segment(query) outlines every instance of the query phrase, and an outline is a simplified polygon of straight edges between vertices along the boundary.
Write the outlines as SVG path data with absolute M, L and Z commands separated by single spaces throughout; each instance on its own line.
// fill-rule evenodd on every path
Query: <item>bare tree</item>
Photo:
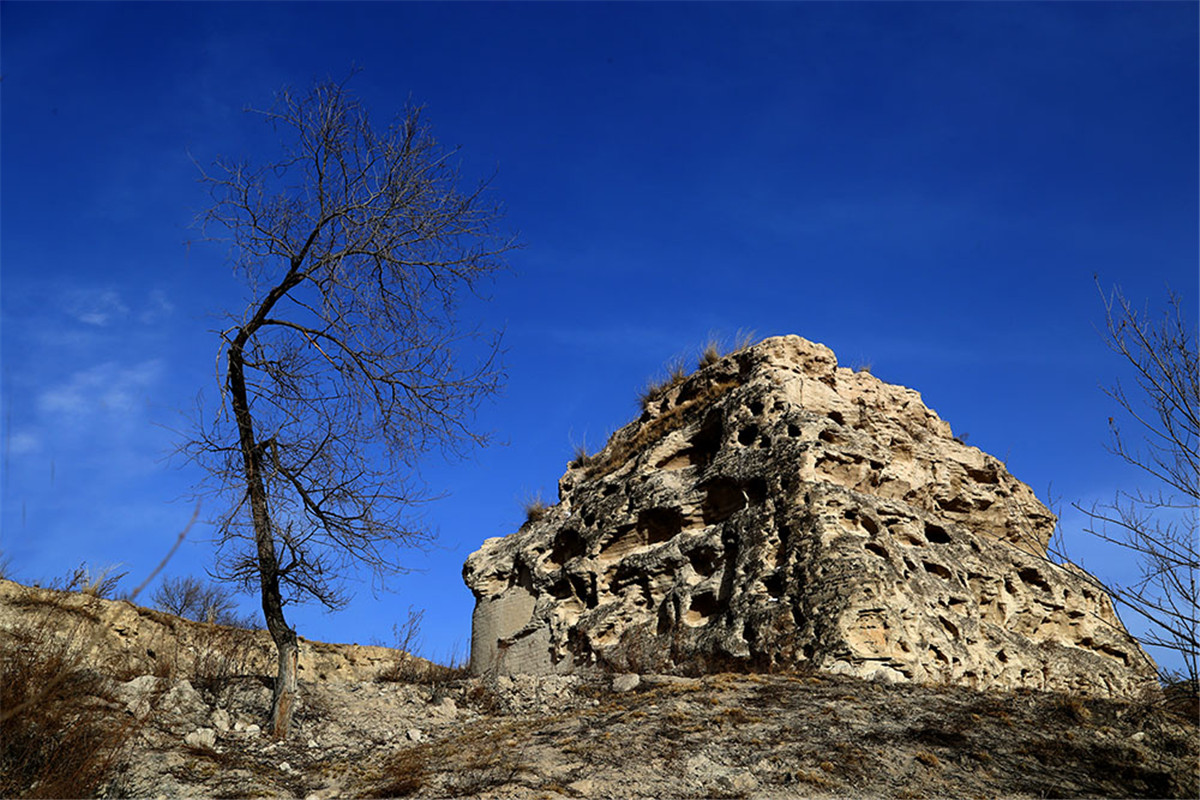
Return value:
M 1197 634 L 1200 556 L 1197 540 L 1198 505 L 1200 501 L 1200 395 L 1196 333 L 1184 316 L 1180 297 L 1170 291 L 1168 305 L 1159 318 L 1134 308 L 1118 288 L 1104 296 L 1106 315 L 1105 343 L 1132 367 L 1135 388 L 1116 382 L 1106 390 L 1141 438 L 1127 436 L 1118 417 L 1110 417 L 1111 452 L 1149 477 L 1153 489 L 1120 490 L 1112 502 L 1079 509 L 1089 517 L 1088 533 L 1133 553 L 1139 564 L 1141 576 L 1131 583 L 1108 583 L 1104 587 L 1117 602 L 1143 619 L 1149 630 L 1142 638 L 1144 644 L 1180 653 L 1187 678 L 1196 681 L 1199 653 Z
M 206 419 L 201 407 L 195 437 L 184 447 L 211 475 L 205 488 L 225 494 L 228 511 L 220 519 L 216 575 L 257 590 L 279 657 L 271 724 L 275 737 L 286 737 L 297 696 L 297 638 L 283 616 L 287 603 L 314 599 L 333 609 L 346 603 L 343 582 L 353 568 L 368 568 L 377 579 L 401 569 L 395 550 L 429 541 L 431 531 L 412 520 L 413 505 L 428 497 L 415 475 L 418 458 L 432 450 L 454 455 L 487 439 L 471 428 L 476 403 L 499 387 L 498 338 L 461 325 L 456 316 L 457 299 L 500 268 L 514 241 L 495 232 L 501 210 L 487 203 L 486 182 L 464 192 L 450 152 L 436 143 L 417 108 L 408 108 L 386 129 L 374 128 L 365 109 L 340 83 L 326 81 L 301 97 L 284 90 L 264 116 L 281 138 L 281 157 L 260 167 L 223 159 L 202 173 L 214 203 L 202 220 L 207 231 L 218 227 L 231 245 L 231 261 L 248 285 L 250 300 L 221 335 L 221 406 Z
M 221 586 L 205 582 L 190 576 L 179 578 L 165 578 L 150 598 L 157 609 L 191 620 L 248 629 L 254 627 L 254 619 L 237 615 L 237 603 L 229 591 Z

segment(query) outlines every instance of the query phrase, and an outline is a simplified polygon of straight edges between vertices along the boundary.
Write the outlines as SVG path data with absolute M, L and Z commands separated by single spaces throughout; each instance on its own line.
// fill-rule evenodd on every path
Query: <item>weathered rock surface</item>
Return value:
M 1103 696 L 1133 696 L 1152 683 L 1155 667 L 1117 618 L 1110 601 L 1078 567 L 1054 565 L 1044 556 L 1056 517 L 996 459 L 953 438 L 950 426 L 922 403 L 919 393 L 838 366 L 829 348 L 791 336 L 773 338 L 725 357 L 663 392 L 641 417 L 614 434 L 602 452 L 573 463 L 559 483 L 559 503 L 509 537 L 490 539 L 466 561 L 463 577 L 475 595 L 471 665 L 476 674 L 569 673 L 596 665 L 617 671 L 705 673 L 724 667 L 770 670 L 806 665 L 831 672 L 888 680 L 1066 691 Z
M 47 627 L 52 635 L 68 640 L 82 649 L 81 656 L 90 664 L 114 674 L 275 674 L 276 654 L 269 634 L 264 630 L 251 631 L 191 621 L 121 600 L 111 600 L 84 594 L 33 587 L 0 579 L 0 644 L 11 630 Z M 350 644 L 329 644 L 300 638 L 299 667 L 301 677 L 315 681 L 358 681 L 374 679 L 381 671 L 394 668 L 400 659 L 422 660 L 391 648 Z

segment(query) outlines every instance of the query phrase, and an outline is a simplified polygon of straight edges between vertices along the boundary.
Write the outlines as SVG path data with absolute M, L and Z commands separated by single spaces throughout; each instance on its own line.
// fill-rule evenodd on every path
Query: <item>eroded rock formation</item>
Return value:
M 1028 687 L 1113 696 L 1134 694 L 1152 682 L 1154 666 L 1118 621 L 1108 597 L 1078 568 L 1054 565 L 1044 557 L 1056 518 L 1000 461 L 953 438 L 950 426 L 922 403 L 919 393 L 840 367 L 827 347 L 790 336 L 773 338 L 725 357 L 662 393 L 640 417 L 614 434 L 602 452 L 574 462 L 559 482 L 559 503 L 509 537 L 489 539 L 464 565 L 464 578 L 476 596 L 471 663 L 475 672 L 566 673 L 596 665 L 617 670 L 702 672 L 736 665 L 765 670 L 800 665 L 868 677 L 989 687 Z

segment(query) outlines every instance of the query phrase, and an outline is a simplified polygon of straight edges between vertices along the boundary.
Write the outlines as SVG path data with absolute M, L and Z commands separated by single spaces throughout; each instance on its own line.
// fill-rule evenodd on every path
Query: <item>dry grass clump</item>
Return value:
M 710 337 L 703 347 L 697 365 L 698 369 L 704 369 L 716 363 L 726 356 L 740 351 L 754 344 L 755 334 L 751 331 L 739 331 L 736 336 L 731 347 L 726 348 L 723 341 L 716 337 Z
M 448 665 L 440 664 L 406 653 L 391 666 L 379 673 L 374 680 L 378 682 L 388 682 L 430 685 L 437 685 L 466 678 L 469 674 L 468 666 L 464 663 L 454 662 Z
M 590 452 L 585 441 L 574 445 L 573 456 L 569 463 L 569 467 L 573 469 L 586 467 L 598 460 L 599 454 Z
M 4 641 L 4 657 L 0 669 L 0 725 L 4 726 L 0 746 L 0 797 L 64 798 L 97 796 L 109 781 L 135 730 L 134 720 L 110 709 L 108 704 L 114 702 L 107 679 L 86 668 L 74 635 L 58 637 L 47 620 L 9 632 Z
M 480 728 L 470 729 L 453 738 L 437 742 L 424 743 L 401 750 L 389 759 L 377 784 L 365 792 L 366 797 L 410 797 L 423 789 L 435 789 L 439 796 L 467 797 L 476 796 L 513 782 L 521 771 L 527 768 L 524 751 L 532 726 L 528 723 L 506 723 L 495 729 Z
M 522 505 L 526 520 L 526 524 L 536 523 L 544 518 L 550 507 L 539 495 L 535 495 L 524 501 Z
M 639 406 L 643 412 L 649 410 L 653 404 L 659 401 L 669 390 L 682 383 L 687 379 L 688 373 L 681 358 L 668 363 L 666 377 L 657 380 L 651 381 L 639 396 Z
M 205 690 L 217 694 L 235 679 L 250 672 L 254 654 L 258 647 L 258 638 L 255 632 L 241 628 L 207 625 L 197 645 L 190 681 L 197 689 Z

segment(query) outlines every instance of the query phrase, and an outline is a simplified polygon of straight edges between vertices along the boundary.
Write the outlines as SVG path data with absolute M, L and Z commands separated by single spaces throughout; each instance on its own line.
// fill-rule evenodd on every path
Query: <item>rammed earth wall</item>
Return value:
M 1108 597 L 1079 568 L 1051 564 L 1045 552 L 1056 518 L 999 460 L 953 438 L 950 426 L 924 405 L 918 393 L 838 366 L 830 349 L 795 336 L 772 338 L 726 357 L 663 392 L 639 418 L 616 433 L 601 452 L 573 464 L 559 482 L 559 503 L 510 536 L 488 540 L 466 562 L 463 576 L 476 597 L 471 666 L 478 673 L 567 673 L 592 667 L 640 671 L 702 672 L 731 667 L 768 670 L 808 664 L 823 670 L 890 680 L 1063 690 L 1106 696 L 1132 696 L 1153 682 L 1155 667 L 1117 618 Z

